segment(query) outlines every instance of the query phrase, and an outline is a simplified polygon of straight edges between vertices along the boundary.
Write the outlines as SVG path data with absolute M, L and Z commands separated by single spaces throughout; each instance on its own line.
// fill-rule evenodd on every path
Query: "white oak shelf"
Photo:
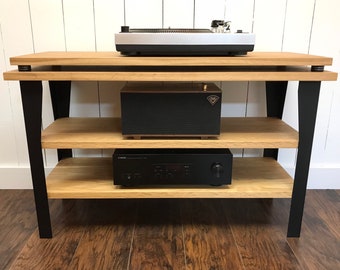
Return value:
M 272 158 L 234 158 L 233 163 L 233 171 L 232 184 L 218 187 L 208 186 L 169 186 L 137 187 L 125 187 L 113 185 L 113 179 L 112 158 L 71 158 L 60 161 L 58 164 L 47 177 L 47 192 L 49 198 L 158 198 L 291 198 L 293 181 L 286 171 Z
M 195 71 L 159 71 L 155 72 L 149 71 L 144 72 L 142 71 L 137 72 L 131 71 L 73 71 L 62 71 L 56 72 L 48 70 L 33 70 L 29 72 L 23 72 L 16 70 L 9 71 L 4 74 L 4 80 L 47 81 L 49 80 L 58 81 L 70 80 L 75 81 L 158 81 L 179 81 L 183 82 L 190 81 L 194 81 L 198 82 L 203 81 L 207 82 L 220 81 L 296 81 L 300 80 L 309 81 L 333 81 L 337 80 L 337 74 L 329 71 L 317 72 L 310 72 L 310 68 L 288 68 L 284 71 L 279 72 L 274 68 L 264 70 L 254 69 L 250 69 L 237 71 L 216 71 L 211 73 Z
M 42 147 L 55 149 L 80 148 L 104 149 L 121 148 L 296 148 L 298 145 L 298 132 L 281 120 L 274 118 L 261 118 L 257 117 L 241 118 L 236 117 L 234 118 L 221 118 L 221 133 L 219 137 L 206 139 L 194 138 L 154 138 L 132 139 L 126 138 L 121 135 L 120 119 L 116 118 L 65 118 L 59 119 L 54 122 L 42 132 Z
M 31 72 L 21 72 L 17 70 L 9 71 L 4 73 L 4 80 L 25 80 L 29 81 L 42 80 L 102 81 L 289 81 L 327 81 L 337 80 L 337 72 L 311 72 L 311 66 L 327 66 L 332 65 L 332 58 L 288 52 L 251 52 L 244 56 L 233 57 L 213 56 L 190 57 L 186 56 L 154 56 L 150 57 L 128 56 L 123 56 L 118 53 L 110 52 L 43 52 L 28 55 L 18 56 L 9 58 L 11 65 L 26 66 L 32 66 Z M 207 67 L 221 67 L 224 69 L 211 72 L 206 72 Z M 59 70 L 51 69 L 52 66 L 64 67 Z M 204 67 L 205 71 L 195 69 L 191 67 Z M 156 70 L 147 70 L 146 67 L 157 68 Z M 106 67 L 119 68 L 110 70 Z M 172 70 L 166 70 L 169 66 Z M 140 68 L 137 72 L 136 68 Z
M 10 65 L 22 65 L 43 66 L 53 65 L 98 66 L 184 66 L 270 66 L 277 66 L 275 65 L 287 66 L 324 65 L 322 66 L 332 65 L 332 58 L 328 57 L 319 56 L 287 52 L 250 52 L 243 56 L 234 57 L 224 56 L 203 56 L 199 57 L 193 56 L 152 56 L 148 57 L 132 56 L 124 56 L 117 52 L 105 51 L 97 52 L 71 52 L 51 51 L 12 57 L 10 59 Z

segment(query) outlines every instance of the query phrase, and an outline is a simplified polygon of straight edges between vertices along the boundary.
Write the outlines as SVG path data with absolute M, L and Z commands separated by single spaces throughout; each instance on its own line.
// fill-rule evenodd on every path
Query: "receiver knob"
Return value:
M 213 174 L 216 178 L 220 178 L 223 174 L 224 170 L 223 166 L 219 163 L 214 163 L 213 165 L 212 163 L 211 170 Z

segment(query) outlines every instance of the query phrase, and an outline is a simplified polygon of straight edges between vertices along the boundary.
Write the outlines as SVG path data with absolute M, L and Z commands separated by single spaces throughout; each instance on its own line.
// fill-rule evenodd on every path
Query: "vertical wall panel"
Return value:
M 29 0 L 30 8 L 30 14 L 32 22 L 33 41 L 35 52 L 50 51 L 65 51 L 64 27 L 63 23 L 62 2 L 59 0 L 44 1 L 38 0 Z
M 283 32 L 285 15 L 286 5 L 286 0 L 278 0 L 274 1 L 262 0 L 255 0 L 254 24 L 254 28 L 253 30 L 256 35 L 256 40 L 255 51 L 281 51 Z
M 226 5 L 225 0 L 213 0 L 209 1 L 203 0 L 195 0 L 195 4 L 194 25 L 195 28 L 210 28 L 211 22 L 212 20 L 225 19 L 225 11 Z
M 246 114 L 246 107 L 248 87 L 248 82 L 221 82 L 222 96 L 222 102 L 221 115 L 224 117 L 244 117 Z M 235 157 L 241 157 L 243 154 L 243 149 L 230 149 Z
M 15 1 L 2 1 L 0 5 L 1 31 L 2 31 L 3 51 L 5 59 L 5 64 L 6 70 L 17 68 L 14 66 L 10 66 L 9 59 L 12 56 L 25 54 L 33 52 L 33 46 L 28 1 L 26 0 L 19 0 Z M 11 110 L 7 113 L 11 115 L 12 121 L 11 126 L 8 126 L 8 132 L 14 132 L 12 135 L 15 142 L 15 147 L 11 149 L 13 156 L 15 152 L 17 157 L 16 164 L 19 166 L 23 166 L 28 164 L 28 156 L 26 139 L 21 101 L 20 89 L 18 82 L 6 82 L 0 86 L 1 87 L 6 87 L 9 92 L 9 99 L 1 101 L 10 104 Z M 1 137 L 1 141 L 6 141 L 6 138 Z M 11 162 L 8 159 L 7 162 Z
M 234 32 L 239 29 L 240 29 L 246 32 L 252 32 L 253 18 L 254 4 L 255 0 L 226 0 L 226 7 L 225 14 L 226 12 L 225 20 L 231 21 L 231 28 L 232 32 Z
M 6 82 L 1 79 L 0 82 L 0 141 L 1 139 L 0 148 L 0 167 L 4 167 L 8 164 L 17 164 L 17 156 L 15 136 L 15 131 L 12 123 L 13 121 L 11 112 L 10 93 L 8 85 L 8 82 Z M 1 23 L 0 26 L 0 72 L 6 71 L 4 50 L 1 28 Z
M 282 45 L 282 51 L 287 51 L 304 53 L 308 53 L 310 41 L 311 28 L 313 19 L 314 3 L 315 0 L 302 0 L 296 1 L 288 0 L 287 5 L 285 22 L 284 37 Z M 294 128 L 298 129 L 298 116 L 297 92 L 298 82 L 289 82 L 287 92 L 285 105 L 283 115 L 283 120 Z M 279 161 L 282 165 L 293 168 L 295 164 L 296 153 L 296 149 L 280 149 L 279 154 Z
M 254 8 L 253 27 L 253 31 L 256 35 L 255 50 L 258 51 L 281 51 L 285 14 L 285 10 L 286 0 L 269 1 L 265 0 L 256 0 Z M 249 87 L 247 103 L 247 116 L 263 116 L 266 114 L 265 103 L 265 86 L 263 82 L 250 82 Z M 246 156 L 262 156 L 262 149 L 245 149 L 244 154 Z
M 340 167 L 338 162 L 340 155 L 340 145 L 339 141 L 340 135 L 340 128 L 339 130 L 340 123 L 339 119 L 340 111 L 340 86 L 339 82 L 335 85 L 328 85 L 327 88 L 332 89 L 332 102 L 330 110 L 329 129 L 327 134 L 326 145 L 325 143 L 326 150 L 326 154 L 327 158 L 324 160 L 320 160 L 318 163 L 328 164 L 331 167 Z M 340 70 L 340 65 L 338 59 L 338 66 L 337 70 Z M 321 165 L 324 167 L 326 165 Z
M 261 117 L 266 116 L 266 102 L 265 83 L 263 82 L 249 82 L 248 93 L 246 105 L 246 116 L 249 117 Z M 244 156 L 247 157 L 252 157 L 263 156 L 263 149 L 244 149 Z
M 121 26 L 125 24 L 124 17 L 124 0 L 114 1 L 107 1 L 95 0 L 94 4 L 95 18 L 95 28 L 97 44 L 97 51 L 115 51 L 114 38 L 115 33 L 119 32 Z M 120 89 L 120 83 L 108 82 L 98 82 L 99 90 L 99 96 L 100 116 L 107 116 L 105 117 L 114 116 L 119 116 L 120 114 L 119 90 L 116 88 Z
M 15 137 L 15 133 L 13 127 L 9 121 L 4 121 L 0 120 L 0 129 L 1 139 L 6 143 L 1 143 L 0 148 L 0 167 L 13 166 L 13 164 L 17 164 L 17 153 Z M 2 176 L 0 179 L 0 184 L 1 186 L 1 181 L 5 180 Z M 1 87 L 0 90 L 1 92 Z
M 279 51 L 281 50 L 283 34 L 285 14 L 286 4 L 286 0 L 269 1 L 265 0 L 256 0 L 254 6 L 253 27 L 253 31 L 256 35 L 255 50 L 258 51 Z M 250 82 L 248 94 L 247 112 L 247 116 L 262 116 L 266 114 L 265 103 L 265 86 L 263 82 Z M 245 156 L 253 156 L 262 155 L 262 150 L 253 150 L 245 149 Z
M 120 117 L 121 115 L 120 96 L 120 90 L 125 84 L 125 82 L 99 82 L 100 96 L 100 116 L 103 117 Z M 112 150 L 103 150 L 102 152 L 103 156 L 112 156 L 113 152 Z
M 63 4 L 65 28 L 66 46 L 66 51 L 96 51 L 95 23 L 94 20 L 94 4 L 93 0 L 64 0 Z M 72 82 L 71 101 L 70 116 L 79 117 L 83 116 L 86 117 L 95 117 L 99 116 L 98 82 Z M 74 150 L 75 156 L 86 155 L 97 155 L 101 152 L 99 151 Z
M 98 82 L 82 82 L 79 81 L 71 83 L 71 96 L 70 117 L 96 117 L 100 116 L 99 109 L 99 97 Z M 79 150 L 75 149 L 73 152 L 75 156 L 97 156 L 101 155 L 101 150 Z
M 265 83 L 263 82 L 249 82 L 249 90 L 248 95 L 246 116 L 251 117 L 262 117 L 266 116 L 266 100 L 265 87 Z
M 164 26 L 162 27 L 168 28 L 166 27 L 179 28 L 193 28 L 193 20 L 194 4 L 194 0 L 164 0 Z
M 288 51 L 304 53 L 308 53 L 309 44 L 310 40 L 310 35 L 312 27 L 314 4 L 315 0 L 301 0 L 297 1 L 291 0 L 287 0 L 287 7 L 285 23 L 284 39 L 282 44 L 282 48 L 284 51 Z
M 29 0 L 30 10 L 30 14 L 32 25 L 32 31 L 33 43 L 35 52 L 52 51 L 65 51 L 65 40 L 63 18 L 62 1 L 58 0 L 49 1 L 33 0 Z M 43 110 L 42 127 L 44 128 L 54 121 L 48 82 L 43 82 Z M 56 164 L 57 160 L 56 150 L 45 150 L 46 167 L 52 167 Z
M 97 44 L 97 51 L 115 51 L 115 46 L 114 35 L 120 31 L 120 27 L 125 24 L 124 19 L 124 0 L 114 1 L 109 1 L 95 0 L 94 4 L 95 18 L 95 29 Z M 99 90 L 99 96 L 100 116 L 120 116 L 120 112 L 119 91 L 121 83 L 109 82 L 98 82 Z
M 246 114 L 246 109 L 247 93 L 248 83 L 230 82 L 222 82 L 222 91 L 223 89 L 222 98 L 222 110 L 221 112 L 222 116 L 227 117 L 244 117 Z
M 95 22 L 95 29 L 97 48 L 98 51 L 116 51 L 115 44 L 114 35 L 119 32 L 122 25 L 125 25 L 125 19 L 124 0 L 113 1 L 105 0 L 94 0 Z M 99 113 L 101 117 L 120 117 L 120 90 L 124 82 L 98 82 L 99 94 Z M 103 150 L 102 152 L 104 156 L 111 156 L 113 150 Z
M 248 89 L 249 83 L 247 82 L 222 82 L 223 92 L 223 101 L 226 102 L 223 106 L 222 114 L 226 116 L 232 116 L 245 117 L 247 108 Z M 254 1 L 255 0 L 226 0 L 225 20 L 231 21 L 231 31 L 234 32 L 238 29 L 251 32 L 252 28 Z
M 9 56 L 31 53 L 33 52 L 32 36 L 28 2 L 27 0 L 18 0 L 16 1 L 2 1 L 1 4 L 1 10 L 0 8 L 2 30 L 3 44 L 5 53 L 6 61 L 6 65 L 7 69 L 13 69 L 17 66 L 10 66 L 9 61 Z
M 320 100 L 315 137 L 316 144 L 314 142 L 312 161 L 316 166 L 323 167 L 327 164 L 340 166 L 335 160 L 339 161 L 340 153 L 339 139 L 340 135 L 339 114 L 340 116 L 340 81 L 335 82 L 323 82 L 320 96 Z M 339 8 L 340 10 L 340 2 L 336 0 L 324 0 L 322 1 L 316 1 L 315 11 L 310 48 L 310 54 L 320 54 L 334 57 L 333 66 L 325 69 L 337 70 L 339 73 L 340 67 L 340 31 L 339 27 L 340 23 Z
M 66 48 L 67 51 L 96 51 L 96 45 L 94 27 L 94 19 L 93 0 L 68 0 L 63 2 L 64 16 L 65 26 Z M 71 102 L 72 104 L 70 112 L 70 116 L 99 116 L 98 99 L 98 90 L 97 83 L 93 82 L 72 82 Z
M 86 50 L 94 52 L 95 48 L 94 19 L 93 0 L 63 0 L 64 17 L 65 25 L 66 49 L 68 51 L 86 51 Z
M 126 25 L 127 25 L 133 28 L 158 28 L 162 27 L 162 21 L 163 11 L 162 0 L 125 0 L 125 7 Z
M 11 112 L 10 95 L 8 84 L 8 82 L 3 81 L 2 77 L 1 75 L 0 86 L 0 123 L 3 122 L 11 122 L 12 120 L 12 115 L 8 112 Z M 1 73 L 6 70 L 4 50 L 4 46 L 3 41 L 1 34 L 1 24 L 0 27 L 0 71 Z
M 125 82 L 99 82 L 100 94 L 100 116 L 103 117 L 120 117 L 121 113 L 120 104 L 120 90 L 125 84 Z
M 114 35 L 120 31 L 120 27 L 125 24 L 124 17 L 124 0 L 117 0 L 113 1 L 105 0 L 94 0 L 95 31 L 97 48 L 98 51 L 115 51 L 115 44 Z

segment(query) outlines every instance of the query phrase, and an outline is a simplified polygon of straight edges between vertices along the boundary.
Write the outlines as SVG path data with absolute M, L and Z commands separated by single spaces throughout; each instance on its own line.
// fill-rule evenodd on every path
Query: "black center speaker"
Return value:
M 159 83 L 129 83 L 121 89 L 121 110 L 122 132 L 123 136 L 132 137 L 176 136 L 205 137 L 217 137 L 220 133 L 221 100 L 222 98 L 221 89 L 212 83 Z

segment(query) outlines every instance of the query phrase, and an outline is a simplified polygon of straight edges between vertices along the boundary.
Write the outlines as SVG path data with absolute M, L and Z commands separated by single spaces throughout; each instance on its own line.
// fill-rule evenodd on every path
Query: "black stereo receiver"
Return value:
M 127 137 L 134 137 L 136 138 L 153 136 L 174 136 L 215 137 L 220 134 L 221 100 L 221 89 L 214 84 L 190 83 L 129 83 L 121 89 L 121 110 L 122 134 Z
M 113 181 L 114 185 L 134 186 L 143 185 L 222 185 L 231 184 L 232 170 L 232 153 L 227 149 L 115 149 L 113 156 Z

